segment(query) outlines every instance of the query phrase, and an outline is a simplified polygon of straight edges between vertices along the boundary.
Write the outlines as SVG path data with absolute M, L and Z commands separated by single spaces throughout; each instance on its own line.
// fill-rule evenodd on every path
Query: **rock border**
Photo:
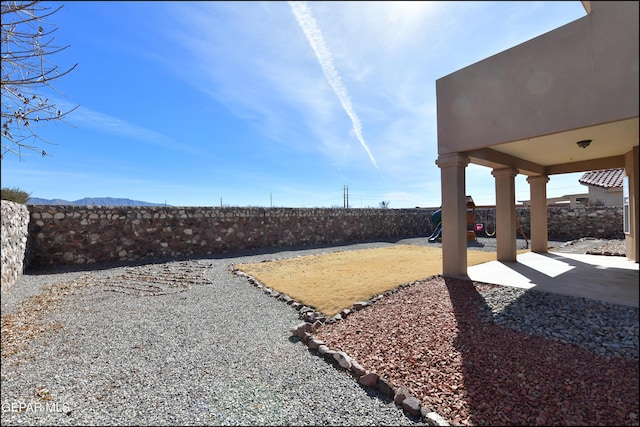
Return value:
M 345 308 L 339 313 L 329 318 L 314 309 L 295 300 L 288 295 L 279 292 L 266 286 L 252 276 L 231 265 L 229 270 L 234 274 L 246 278 L 249 283 L 262 290 L 265 294 L 289 305 L 298 312 L 299 317 L 303 322 L 290 329 L 291 333 L 302 341 L 309 349 L 335 366 L 350 372 L 357 380 L 361 386 L 374 388 L 384 395 L 393 400 L 396 405 L 401 408 L 406 415 L 418 418 L 427 425 L 447 427 L 451 425 L 441 416 L 420 403 L 419 399 L 411 395 L 405 387 L 401 385 L 395 389 L 388 380 L 373 372 L 368 372 L 354 359 L 344 352 L 329 348 L 325 343 L 314 336 L 313 332 L 325 324 L 332 324 L 344 319 L 352 313 L 363 309 L 373 304 L 381 299 L 419 282 L 409 282 L 378 295 L 370 299 L 357 302 L 350 308 Z

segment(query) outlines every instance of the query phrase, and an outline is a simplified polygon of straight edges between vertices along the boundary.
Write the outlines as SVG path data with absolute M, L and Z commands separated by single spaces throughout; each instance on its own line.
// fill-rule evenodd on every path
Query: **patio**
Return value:
M 624 257 L 549 252 L 545 254 L 527 252 L 517 256 L 517 262 L 507 262 L 493 261 L 478 265 L 468 267 L 468 277 L 475 281 L 544 291 L 587 298 L 635 307 L 639 307 L 639 264 Z

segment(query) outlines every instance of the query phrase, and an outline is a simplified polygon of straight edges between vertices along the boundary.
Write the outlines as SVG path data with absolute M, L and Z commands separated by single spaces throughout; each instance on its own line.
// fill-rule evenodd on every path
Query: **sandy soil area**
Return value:
M 441 248 L 402 244 L 383 248 L 368 249 L 299 257 L 251 264 L 239 264 L 236 268 L 253 277 L 266 286 L 288 295 L 298 301 L 313 307 L 329 316 L 335 315 L 343 309 L 350 307 L 356 302 L 367 299 L 404 284 L 442 274 L 442 253 Z M 495 260 L 496 252 L 469 250 L 467 254 L 469 266 Z

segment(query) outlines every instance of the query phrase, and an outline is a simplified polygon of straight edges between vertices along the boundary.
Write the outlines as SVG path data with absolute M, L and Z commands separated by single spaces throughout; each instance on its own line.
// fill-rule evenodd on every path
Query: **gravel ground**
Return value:
M 228 270 L 230 262 L 257 262 L 275 256 L 264 254 L 215 259 L 167 262 L 129 267 L 97 266 L 90 271 L 55 270 L 22 276 L 11 292 L 2 296 L 2 365 L 1 369 L 2 425 L 425 425 L 417 419 L 407 416 L 388 398 L 373 389 L 361 387 L 349 372 L 339 370 L 311 351 L 289 331 L 300 322 L 298 312 L 282 302 L 268 296 Z M 304 254 L 327 252 L 345 248 L 305 249 Z M 281 257 L 301 255 L 299 251 L 285 251 L 275 255 Z M 387 243 L 348 246 L 352 249 L 387 245 Z
M 633 425 L 639 424 L 638 360 L 639 344 L 638 308 L 543 292 L 469 282 L 438 277 L 417 282 L 401 288 L 374 304 L 351 314 L 343 321 L 323 326 L 314 332 L 315 338 L 332 350 L 345 352 L 365 369 L 387 379 L 396 387 L 404 387 L 426 407 L 454 425 Z M 584 238 L 568 242 L 549 242 L 554 252 L 605 254 L 624 254 L 624 241 Z M 481 239 L 468 245 L 481 250 L 495 250 L 495 239 Z M 518 249 L 526 248 L 527 242 L 518 241 Z
M 293 250 L 267 254 L 245 253 L 223 258 L 159 262 L 134 266 L 97 266 L 87 271 L 53 270 L 23 275 L 11 291 L 2 295 L 2 425 L 424 425 L 374 389 L 360 386 L 352 374 L 336 368 L 292 336 L 290 329 L 300 323 L 298 312 L 228 271 L 229 264 L 405 243 L 435 246 L 422 238 L 388 242 L 374 242 L 340 247 Z M 322 327 L 318 332 L 335 348 L 343 348 L 368 370 L 384 374 L 395 386 L 402 385 L 454 425 L 542 424 L 638 425 L 637 312 L 628 332 L 635 335 L 636 359 L 600 354 L 558 338 L 547 338 L 512 329 L 521 320 L 503 319 L 507 327 L 491 321 L 509 302 L 522 296 L 495 297 L 495 288 L 435 278 L 400 290 L 340 322 Z M 495 239 L 479 239 L 474 249 L 495 250 Z M 550 242 L 550 246 L 573 252 L 583 250 L 566 242 Z M 581 299 L 574 298 L 571 307 L 580 308 Z M 591 249 L 602 242 L 588 241 Z M 526 243 L 518 240 L 518 250 Z M 424 366 L 419 360 L 434 362 Z
M 638 309 L 534 291 L 527 291 L 450 279 L 436 278 L 414 283 L 355 313 L 340 322 L 325 325 L 314 332 L 315 337 L 332 350 L 346 352 L 366 370 L 385 378 L 396 387 L 403 386 L 429 410 L 438 413 L 451 424 L 491 426 L 506 425 L 638 425 Z M 616 356 L 616 347 L 629 346 L 629 357 Z M 600 355 L 594 348 L 605 350 Z

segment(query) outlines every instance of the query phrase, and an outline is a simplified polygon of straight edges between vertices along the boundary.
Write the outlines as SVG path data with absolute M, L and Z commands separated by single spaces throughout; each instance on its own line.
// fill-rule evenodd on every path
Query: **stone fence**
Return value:
M 591 206 L 574 208 L 549 206 L 547 210 L 548 232 L 548 240 L 567 241 L 585 237 L 591 237 L 603 239 L 624 239 L 623 226 L 623 208 L 619 206 Z M 495 230 L 495 207 L 484 207 L 475 209 L 476 223 L 488 224 L 491 231 Z M 528 207 L 516 208 L 516 216 L 528 239 L 530 236 L 530 211 Z M 516 229 L 518 238 L 522 238 L 520 230 Z
M 347 244 L 379 239 L 397 239 L 430 235 L 435 227 L 431 222 L 431 214 L 438 208 L 392 209 L 287 208 L 145 207 L 68 206 L 60 205 L 28 205 L 29 222 L 26 255 L 23 246 L 25 237 L 19 231 L 26 209 L 20 205 L 5 209 L 3 200 L 2 211 L 2 254 L 3 288 L 6 276 L 13 277 L 23 271 L 18 255 L 25 254 L 24 264 L 29 268 L 74 264 L 78 265 L 105 262 L 131 262 L 141 260 L 193 257 L 201 257 L 253 249 Z M 588 207 L 570 208 L 548 207 L 549 239 L 561 241 L 587 237 L 622 239 L 622 207 Z M 489 229 L 495 229 L 495 207 L 480 207 L 475 209 L 476 223 L 482 223 Z M 517 208 L 517 214 L 525 234 L 529 237 L 529 208 Z
M 422 209 L 339 209 L 255 208 L 171 207 L 126 207 L 30 205 L 31 216 L 27 255 L 29 267 L 69 264 L 81 264 L 116 261 L 125 262 L 157 258 L 199 257 L 260 248 L 330 245 L 358 242 L 374 239 L 383 239 L 425 235 L 431 227 L 430 216 L 434 210 Z
M 18 203 L 2 200 L 1 203 L 1 255 L 2 259 L 1 286 L 2 291 L 9 289 L 15 282 L 19 274 L 23 272 L 25 252 L 26 248 L 29 218 L 29 212 L 26 206 Z

